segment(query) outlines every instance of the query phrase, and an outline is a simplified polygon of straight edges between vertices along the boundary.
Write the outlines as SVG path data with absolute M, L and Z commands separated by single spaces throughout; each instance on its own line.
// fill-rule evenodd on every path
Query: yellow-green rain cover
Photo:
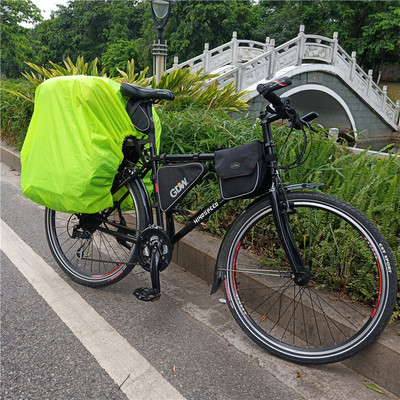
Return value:
M 138 137 L 143 136 L 134 127 L 125 109 L 126 99 L 120 94 L 120 84 L 104 77 L 66 76 L 49 79 L 38 87 L 35 94 L 35 108 L 21 153 L 21 186 L 24 195 L 37 203 L 57 211 L 72 213 L 95 213 L 113 205 L 113 199 L 110 190 L 119 166 L 123 159 L 122 146 L 125 137 L 131 135 Z M 156 128 L 156 142 L 159 147 L 161 128 L 157 115 L 153 111 L 153 117 Z M 147 177 L 146 187 L 151 190 L 151 183 Z

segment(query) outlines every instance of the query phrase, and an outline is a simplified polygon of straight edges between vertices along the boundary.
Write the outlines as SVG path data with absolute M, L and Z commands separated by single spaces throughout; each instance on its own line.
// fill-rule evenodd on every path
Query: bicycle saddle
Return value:
M 152 89 L 146 88 L 136 85 L 125 82 L 121 84 L 121 93 L 123 96 L 137 100 L 159 100 L 163 99 L 168 100 L 173 100 L 175 97 L 173 93 L 169 90 L 165 89 Z

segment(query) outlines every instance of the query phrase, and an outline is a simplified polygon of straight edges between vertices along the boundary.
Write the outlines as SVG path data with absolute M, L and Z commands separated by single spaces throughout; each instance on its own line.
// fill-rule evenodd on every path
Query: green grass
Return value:
M 387 86 L 387 90 L 388 96 L 395 104 L 397 100 L 400 100 L 400 82 L 382 82 L 378 85 L 382 88 L 384 87 L 382 86 Z

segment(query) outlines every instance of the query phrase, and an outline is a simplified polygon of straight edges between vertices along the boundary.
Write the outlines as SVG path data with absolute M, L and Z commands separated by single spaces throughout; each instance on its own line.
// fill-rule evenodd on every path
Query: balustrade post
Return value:
M 271 49 L 271 39 L 270 37 L 266 37 L 266 52 L 270 51 Z
M 296 65 L 299 66 L 302 64 L 303 56 L 304 58 L 305 44 L 305 25 L 300 25 L 299 34 L 298 33 L 299 40 L 298 47 L 297 60 Z
M 276 54 L 275 43 L 275 39 L 271 39 L 270 42 L 269 46 L 269 50 L 271 50 L 270 61 L 268 77 L 269 78 L 273 77 L 275 72 L 275 64 Z
M 240 63 L 237 67 L 237 79 L 236 88 L 236 92 L 239 92 L 243 90 L 243 67 Z
M 264 46 L 263 47 L 264 51 L 267 52 L 269 47 L 270 37 L 266 37 Z
M 231 42 L 232 44 L 230 48 L 231 53 L 230 58 L 230 64 L 236 66 L 238 63 L 238 46 L 237 33 L 238 32 L 234 31 L 232 36 L 232 40 Z
M 178 69 L 179 60 L 178 56 L 174 56 L 173 63 L 173 69 Z
M 383 90 L 382 88 L 383 93 L 382 97 L 381 108 L 382 112 L 384 110 L 386 106 L 387 94 L 387 86 L 383 86 Z
M 366 96 L 369 97 L 372 85 L 373 75 L 373 71 L 374 70 L 370 69 L 368 71 L 367 85 Z
M 351 54 L 351 63 L 350 76 L 350 80 L 353 81 L 355 72 L 356 64 L 356 53 L 354 50 Z
M 208 74 L 210 71 L 210 58 L 209 43 L 205 43 L 204 47 L 203 58 L 204 74 Z
M 334 32 L 333 35 L 333 43 L 331 47 L 332 48 L 331 59 L 331 65 L 335 65 L 336 61 L 336 59 L 338 48 L 338 32 Z

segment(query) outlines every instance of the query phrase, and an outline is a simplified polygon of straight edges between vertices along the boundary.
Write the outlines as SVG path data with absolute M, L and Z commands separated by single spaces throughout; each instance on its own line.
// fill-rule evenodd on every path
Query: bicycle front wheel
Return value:
M 224 241 L 218 266 L 222 271 L 227 302 L 235 319 L 250 338 L 273 354 L 290 361 L 308 364 L 320 364 L 339 361 L 352 356 L 371 343 L 386 326 L 394 307 L 397 290 L 397 277 L 394 260 L 386 241 L 370 220 L 355 208 L 342 201 L 323 194 L 294 192 L 288 195 L 288 200 L 296 213 L 288 215 L 290 226 L 304 263 L 312 278 L 305 286 L 298 286 L 294 281 L 292 272 L 274 225 L 271 205 L 268 199 L 257 202 L 239 217 L 231 227 Z
M 94 214 L 67 214 L 48 209 L 45 212 L 45 229 L 49 246 L 56 261 L 66 274 L 79 283 L 93 287 L 107 286 L 117 282 L 126 276 L 133 268 L 135 264 L 134 254 L 135 246 L 131 239 L 137 237 L 138 233 L 146 227 L 145 208 L 138 188 L 135 183 L 129 183 L 116 194 L 120 199 L 113 208 Z

